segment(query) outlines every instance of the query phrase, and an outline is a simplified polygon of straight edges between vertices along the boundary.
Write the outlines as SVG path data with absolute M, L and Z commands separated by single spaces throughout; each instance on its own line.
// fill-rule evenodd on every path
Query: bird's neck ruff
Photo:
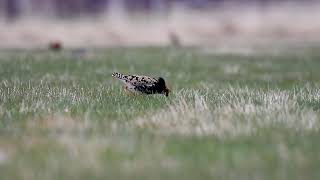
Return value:
M 162 93 L 166 95 L 167 97 L 169 94 L 169 90 L 166 86 L 165 80 L 161 77 L 160 78 L 159 76 L 158 81 L 156 85 L 156 91 L 159 91 L 157 92 Z
M 158 83 L 159 87 L 166 87 L 165 80 L 161 77 L 158 78 Z

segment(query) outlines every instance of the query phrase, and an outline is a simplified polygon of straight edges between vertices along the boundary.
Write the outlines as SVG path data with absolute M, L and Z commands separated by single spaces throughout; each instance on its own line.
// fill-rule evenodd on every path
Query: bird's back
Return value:
M 111 75 L 114 77 L 123 82 L 127 84 L 130 84 L 136 86 L 151 86 L 157 82 L 157 79 L 146 76 L 138 75 L 126 75 L 119 73 L 115 72 Z
M 132 91 L 146 94 L 165 93 L 167 97 L 168 95 L 168 90 L 165 83 L 164 79 L 160 77 L 158 79 L 147 76 L 137 75 L 126 75 L 119 73 L 115 72 L 111 75 L 126 84 L 126 89 Z

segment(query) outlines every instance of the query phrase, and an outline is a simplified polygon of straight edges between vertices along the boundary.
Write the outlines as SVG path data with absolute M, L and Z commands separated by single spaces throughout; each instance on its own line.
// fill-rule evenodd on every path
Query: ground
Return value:
M 0 169 L 1 179 L 47 180 L 52 179 L 235 179 L 319 179 L 320 151 L 319 139 L 320 115 L 320 47 L 315 45 L 264 48 L 256 47 L 245 49 L 226 49 L 219 51 L 212 47 L 204 48 L 111 48 L 104 50 L 66 50 L 59 52 L 48 52 L 41 50 L 0 50 Z M 111 77 L 112 71 L 165 77 L 172 92 L 168 98 L 160 95 L 150 96 L 129 96 L 122 90 L 122 84 Z

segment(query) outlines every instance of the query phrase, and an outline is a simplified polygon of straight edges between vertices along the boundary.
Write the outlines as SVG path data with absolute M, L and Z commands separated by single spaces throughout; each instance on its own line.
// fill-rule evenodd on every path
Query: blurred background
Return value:
M 225 0 L 0 0 L 0 48 L 44 48 L 51 42 L 61 42 L 64 47 L 99 47 L 122 46 L 165 46 L 169 45 L 180 46 L 235 44 L 261 43 L 276 42 L 313 42 L 319 40 L 320 28 L 320 2 L 316 0 L 235 0 L 231 1 Z

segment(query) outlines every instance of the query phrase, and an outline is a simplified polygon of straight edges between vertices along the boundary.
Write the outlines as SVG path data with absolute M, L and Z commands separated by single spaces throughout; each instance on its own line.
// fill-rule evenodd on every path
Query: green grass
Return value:
M 280 52 L 262 51 L 245 55 L 229 53 L 222 54 L 208 53 L 196 48 L 182 49 L 156 48 L 117 48 L 104 50 L 90 51 L 84 56 L 77 56 L 69 51 L 58 53 L 39 51 L 0 51 L 0 169 L 1 179 L 28 179 L 32 180 L 65 179 L 220 179 L 319 179 L 320 153 L 319 137 L 320 117 L 320 47 L 277 50 Z M 110 77 L 113 71 L 164 77 L 172 90 L 171 96 L 127 96 L 122 89 L 122 85 Z

